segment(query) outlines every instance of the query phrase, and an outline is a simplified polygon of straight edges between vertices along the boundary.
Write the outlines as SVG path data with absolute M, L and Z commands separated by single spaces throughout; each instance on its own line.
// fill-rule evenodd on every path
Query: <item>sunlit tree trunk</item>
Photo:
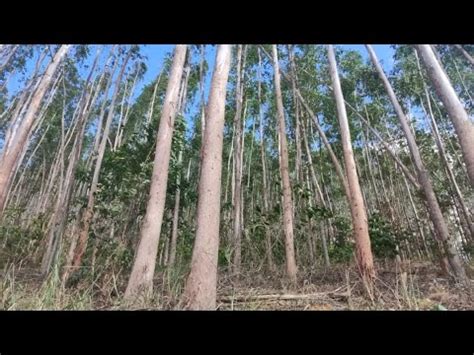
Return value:
M 166 198 L 166 192 L 173 131 L 174 123 L 177 111 L 179 90 L 185 61 L 187 48 L 186 45 L 176 45 L 174 55 L 160 121 L 159 129 L 157 135 L 157 139 L 153 172 L 149 198 L 147 208 L 140 235 L 140 241 L 131 274 L 124 297 L 128 300 L 132 301 L 143 292 L 146 296 L 150 296 L 153 289 L 153 277 L 155 269 L 156 258 L 159 242 Z
M 86 80 L 84 92 L 81 98 L 78 113 L 78 118 L 79 126 L 68 161 L 67 169 L 63 181 L 64 186 L 61 187 L 61 194 L 59 194 L 50 222 L 48 237 L 47 248 L 43 256 L 41 267 L 42 274 L 46 275 L 49 271 L 52 264 L 59 240 L 63 235 L 67 215 L 69 208 L 69 204 L 75 180 L 75 175 L 81 152 L 87 120 L 96 100 L 106 71 L 104 70 L 97 84 L 94 96 L 90 99 L 94 88 L 89 86 L 91 79 L 103 47 L 101 46 L 98 50 L 90 72 Z
M 196 221 L 197 226 L 190 273 L 186 282 L 183 298 L 185 308 L 197 310 L 202 309 L 215 309 L 216 302 L 217 268 L 218 258 L 221 185 L 221 177 L 224 121 L 226 94 L 226 90 L 231 58 L 232 45 L 218 45 L 206 115 L 206 126 L 202 148 L 202 165 L 199 186 L 199 192 Z
M 243 73 L 245 69 L 245 58 L 246 46 L 239 45 L 237 52 L 237 72 L 236 93 L 235 97 L 236 103 L 236 110 L 234 120 L 235 139 L 234 160 L 235 166 L 234 173 L 235 185 L 234 183 L 233 199 L 234 203 L 233 208 L 233 271 L 236 275 L 240 273 L 241 263 L 242 224 L 242 174 L 243 166 L 242 162 L 243 142 L 242 117 L 243 83 Z
M 352 218 L 353 230 L 356 243 L 356 254 L 359 271 L 364 280 L 371 286 L 375 275 L 371 245 L 368 228 L 368 224 L 367 215 L 361 190 L 354 157 L 349 127 L 345 105 L 339 78 L 334 50 L 332 45 L 328 45 L 328 52 L 330 71 L 336 104 L 340 128 L 341 138 L 343 149 L 346 175 L 351 195 L 351 201 L 350 205 Z
M 297 269 L 295 255 L 294 238 L 293 207 L 291 185 L 289 174 L 289 163 L 287 142 L 284 111 L 280 82 L 280 75 L 277 46 L 273 44 L 272 48 L 273 52 L 273 58 L 275 90 L 278 122 L 280 149 L 280 170 L 283 194 L 283 226 L 285 238 L 285 244 L 286 266 L 287 275 L 290 281 L 295 284 L 297 280 Z
M 427 170 L 424 165 L 417 145 L 406 116 L 396 97 L 395 93 L 382 68 L 371 46 L 367 45 L 367 50 L 380 78 L 382 81 L 398 117 L 408 144 L 411 155 L 417 171 L 418 180 L 424 193 L 424 197 L 427 204 L 428 211 L 436 231 L 435 235 L 441 242 L 455 277 L 461 281 L 467 280 L 464 268 L 453 240 L 450 236 L 449 232 L 438 202 Z
M 474 186 L 474 123 L 463 106 L 452 85 L 447 75 L 443 69 L 440 63 L 437 59 L 430 45 L 415 45 L 416 49 L 426 69 L 427 73 L 436 92 L 441 100 L 453 123 L 461 148 L 464 160 L 472 186 Z
M 73 252 L 70 267 L 67 263 L 67 268 L 64 275 L 64 280 L 67 280 L 69 276 L 81 266 L 84 253 L 85 253 L 89 237 L 89 231 L 93 216 L 94 211 L 95 197 L 97 190 L 99 181 L 99 177 L 107 142 L 108 141 L 111 124 L 114 116 L 115 103 L 119 92 L 120 85 L 126 66 L 131 54 L 130 50 L 124 61 L 120 72 L 117 78 L 115 91 L 111 101 L 107 118 L 102 136 L 98 150 L 98 155 L 96 160 L 91 184 L 89 190 L 87 201 L 87 205 L 82 215 L 78 236 L 77 243 Z
M 11 175 L 15 167 L 18 163 L 21 153 L 27 143 L 28 136 L 35 122 L 36 115 L 40 107 L 41 102 L 45 94 L 54 78 L 58 66 L 71 46 L 69 45 L 62 45 L 57 51 L 42 77 L 22 120 L 16 130 L 12 134 L 11 138 L 4 147 L 3 151 L 0 157 L 0 216 L 1 216 L 10 184 Z
M 266 163 L 265 144 L 264 125 L 262 107 L 261 89 L 262 75 L 262 66 L 260 48 L 257 48 L 258 54 L 258 86 L 257 90 L 258 100 L 258 108 L 260 140 L 260 148 L 262 168 L 262 197 L 263 201 L 264 213 L 268 213 L 269 209 L 269 200 L 267 182 L 267 170 Z M 267 263 L 269 271 L 271 272 L 275 271 L 275 266 L 273 258 L 272 245 L 271 234 L 268 227 L 265 225 L 265 246 Z

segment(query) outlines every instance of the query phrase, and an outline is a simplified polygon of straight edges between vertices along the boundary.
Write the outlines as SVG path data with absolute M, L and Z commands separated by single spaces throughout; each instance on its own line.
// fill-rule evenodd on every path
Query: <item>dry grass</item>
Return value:
M 226 274 L 221 274 L 218 283 L 218 309 L 223 310 L 441 310 L 445 309 L 452 310 L 474 309 L 474 301 L 472 287 L 454 285 L 440 275 L 432 264 L 422 262 L 399 265 L 388 263 L 378 263 L 378 274 L 374 288 L 373 300 L 368 299 L 363 285 L 353 266 L 343 265 L 332 266 L 330 270 L 323 269 L 301 270 L 299 284 L 294 287 L 286 283 L 284 275 L 280 272 L 270 274 L 261 272 L 257 275 L 248 272 L 237 277 L 230 277 Z M 155 280 L 155 291 L 152 299 L 144 300 L 132 308 L 121 303 L 121 297 L 125 289 L 127 280 L 125 273 L 121 270 L 97 275 L 94 280 L 83 280 L 72 287 L 66 288 L 61 282 L 57 269 L 44 281 L 34 270 L 10 266 L 4 270 L 0 285 L 0 309 L 9 310 L 22 310 L 26 309 L 43 310 L 72 310 L 156 309 L 176 309 L 185 279 L 186 270 L 180 269 L 157 273 Z

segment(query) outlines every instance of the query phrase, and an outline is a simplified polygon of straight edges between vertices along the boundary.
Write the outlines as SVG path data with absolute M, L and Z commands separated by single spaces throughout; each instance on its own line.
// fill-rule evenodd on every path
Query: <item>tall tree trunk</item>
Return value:
M 441 241 L 455 277 L 461 281 L 466 281 L 466 276 L 464 268 L 453 241 L 449 234 L 448 228 L 446 224 L 438 202 L 428 173 L 423 163 L 414 135 L 411 130 L 406 116 L 396 97 L 395 93 L 382 68 L 371 46 L 366 45 L 368 51 L 371 59 L 377 71 L 379 76 L 382 81 L 398 117 L 408 144 L 409 149 L 417 171 L 418 180 L 423 190 L 428 209 L 428 212 L 435 228 L 437 238 Z
M 417 190 L 422 189 L 417 180 L 410 171 L 401 161 L 397 156 L 390 146 L 380 134 L 370 124 L 366 118 L 362 115 L 345 100 L 345 103 L 362 121 L 372 133 L 380 142 L 384 147 L 396 164 L 403 172 L 412 184 Z
M 302 158 L 302 153 L 300 133 L 300 112 L 299 101 L 296 94 L 296 86 L 297 79 L 296 68 L 294 60 L 293 47 L 287 46 L 291 70 L 292 76 L 291 74 L 293 97 L 293 101 L 295 109 L 295 135 L 296 157 L 295 164 L 296 180 L 300 183 L 304 180 L 302 174 L 301 170 Z
M 351 195 L 351 201 L 350 205 L 352 218 L 353 229 L 356 245 L 356 253 L 359 270 L 362 278 L 371 286 L 375 275 L 371 245 L 368 228 L 368 223 L 366 211 L 357 173 L 352 147 L 350 132 L 344 100 L 338 74 L 336 60 L 334 50 L 332 45 L 328 45 L 328 52 L 330 71 L 339 121 L 340 129 L 347 179 Z
M 179 186 L 180 184 L 179 174 L 176 182 L 178 187 L 175 193 L 175 202 L 173 210 L 172 231 L 171 235 L 170 250 L 169 263 L 169 267 L 174 267 L 176 256 L 176 250 L 178 233 L 178 229 L 179 213 L 180 205 L 181 191 Z M 178 166 L 180 166 L 182 161 L 182 151 L 180 151 L 178 158 Z
M 269 211 L 269 200 L 267 184 L 266 153 L 265 152 L 264 125 L 262 108 L 261 89 L 262 76 L 261 72 L 262 70 L 262 66 L 260 48 L 257 48 L 258 60 L 258 86 L 257 90 L 258 100 L 258 114 L 259 118 L 260 138 L 260 146 L 262 169 L 262 193 L 264 212 L 266 215 Z M 275 272 L 275 266 L 273 258 L 271 235 L 269 228 L 265 225 L 265 244 L 267 264 L 268 268 L 270 272 Z
M 86 80 L 84 94 L 81 96 L 78 113 L 79 130 L 76 135 L 68 162 L 67 170 L 64 179 L 64 186 L 61 187 L 62 194 L 59 194 L 50 222 L 48 236 L 47 249 L 43 256 L 41 267 L 41 271 L 43 275 L 47 275 L 53 262 L 56 250 L 55 245 L 59 244 L 55 242 L 61 238 L 64 230 L 71 196 L 75 180 L 75 176 L 82 149 L 83 139 L 85 131 L 87 120 L 100 90 L 100 86 L 105 75 L 105 70 L 98 81 L 95 93 L 91 101 L 90 99 L 93 91 L 93 87 L 88 87 L 103 47 L 99 47 L 94 61 L 89 74 Z
M 327 208 L 327 205 L 318 182 L 314 168 L 313 163 L 312 157 L 308 142 L 307 134 L 304 122 L 303 122 L 301 127 L 302 129 L 304 146 L 306 151 L 306 158 L 307 156 L 309 170 L 313 187 L 317 191 L 317 195 L 315 194 L 315 204 L 317 204 L 318 200 L 316 196 L 318 196 L 320 202 L 323 206 L 323 207 Z M 328 252 L 326 236 L 322 232 L 321 236 L 324 258 L 326 267 L 330 267 L 330 261 Z
M 138 68 L 137 70 L 127 99 L 127 106 L 122 120 L 122 115 L 120 115 L 120 117 L 117 128 L 117 132 L 115 137 L 113 151 L 117 150 L 122 144 L 123 134 L 125 127 L 127 123 L 131 105 L 131 100 L 135 91 L 136 84 L 139 72 Z M 124 95 L 125 97 L 125 92 Z
M 160 121 L 159 129 L 157 135 L 157 139 L 153 172 L 149 198 L 146 213 L 140 235 L 140 241 L 131 274 L 124 297 L 128 300 L 132 301 L 143 292 L 146 296 L 150 296 L 153 290 L 153 278 L 155 269 L 156 259 L 166 198 L 166 193 L 170 155 L 174 123 L 177 111 L 178 99 L 182 74 L 185 61 L 187 48 L 186 45 L 176 45 L 174 55 Z
M 157 90 L 158 86 L 160 82 L 163 71 L 163 67 L 156 80 L 156 82 L 154 86 L 153 94 L 152 95 L 152 99 L 150 103 L 149 111 L 148 112 L 146 121 L 147 125 L 151 122 L 154 110 L 155 103 Z
M 245 58 L 246 46 L 239 45 L 237 52 L 237 78 L 235 94 L 236 106 L 236 110 L 234 118 L 235 141 L 234 158 L 235 166 L 234 173 L 235 179 L 234 190 L 233 223 L 233 270 L 234 274 L 239 274 L 241 266 L 241 253 L 242 231 L 242 175 L 242 154 L 243 148 L 242 137 L 243 133 L 242 128 L 242 111 L 243 89 L 242 74 L 245 69 L 243 62 L 245 62 Z
M 421 105 L 426 115 L 430 118 L 431 126 L 433 134 L 438 150 L 440 156 L 447 173 L 448 178 L 451 182 L 452 188 L 455 194 L 463 212 L 468 227 L 472 239 L 474 236 L 474 225 L 471 220 L 471 216 L 466 204 L 465 200 L 457 183 L 453 172 L 447 159 L 445 150 L 444 145 L 441 139 L 438 128 L 431 106 L 431 102 L 429 94 L 425 86 L 425 95 L 428 108 L 428 112 L 423 104 L 423 100 L 424 99 L 420 98 Z
M 426 69 L 427 73 L 436 92 L 443 103 L 452 121 L 459 140 L 463 156 L 472 186 L 474 186 L 474 124 L 458 97 L 447 75 L 438 61 L 430 45 L 415 45 L 416 49 Z
M 195 310 L 204 309 L 215 309 L 216 303 L 216 295 L 219 237 L 220 204 L 221 196 L 221 177 L 224 121 L 225 115 L 226 88 L 227 84 L 231 57 L 231 45 L 219 45 L 217 51 L 206 115 L 206 126 L 202 148 L 202 159 L 196 222 L 197 226 L 196 235 L 192 257 L 190 273 L 186 282 L 183 298 L 186 308 Z
M 336 171 L 337 175 L 341 182 L 343 186 L 346 198 L 349 204 L 350 202 L 350 193 L 348 183 L 343 171 L 343 169 L 336 156 L 327 138 L 325 133 L 320 125 L 317 117 L 311 109 L 298 88 L 296 88 L 296 94 L 301 103 L 305 109 L 308 115 L 312 118 L 315 125 L 322 141 L 328 151 L 331 160 L 333 164 Z M 280 69 L 279 72 L 290 84 L 291 82 L 291 78 L 284 71 Z M 271 60 L 271 56 L 262 48 L 262 52 Z
M 27 139 L 34 124 L 36 115 L 40 107 L 41 102 L 53 79 L 58 66 L 71 46 L 69 45 L 62 45 L 58 50 L 40 80 L 38 87 L 35 91 L 31 101 L 17 130 L 13 134 L 10 141 L 6 144 L 0 157 L 0 216 L 1 216 L 10 184 L 11 175 L 15 167 L 18 163 L 21 153 L 27 143 Z
M 169 267 L 173 267 L 175 263 L 176 253 L 176 249 L 178 233 L 178 226 L 180 205 L 181 189 L 180 187 L 181 183 L 181 171 L 179 171 L 176 178 L 176 182 L 175 203 L 173 211 L 172 227 L 170 245 L 170 250 L 168 263 Z M 187 90 L 188 83 L 190 72 L 190 65 L 188 64 L 185 69 L 186 74 L 182 84 L 181 97 L 179 101 L 179 112 L 183 117 L 186 104 Z M 182 150 L 181 148 L 178 154 L 178 158 L 177 165 L 178 169 L 182 169 Z
M 293 213 L 293 207 L 291 185 L 289 174 L 289 163 L 284 111 L 280 82 L 280 75 L 277 46 L 273 44 L 272 48 L 273 52 L 274 80 L 275 92 L 279 130 L 280 154 L 280 170 L 283 194 L 283 226 L 285 238 L 286 269 L 289 280 L 296 285 L 297 277 L 297 269 L 295 257 Z
M 66 282 L 72 272 L 75 272 L 81 265 L 83 256 L 86 250 L 88 241 L 90 225 L 93 217 L 95 200 L 95 196 L 98 186 L 100 172 L 108 138 L 112 121 L 114 116 L 115 103 L 118 95 L 122 78 L 132 52 L 129 51 L 124 61 L 120 72 L 116 80 L 116 86 L 114 94 L 111 101 L 107 118 L 98 150 L 98 154 L 88 195 L 88 202 L 81 219 L 77 243 L 72 255 L 71 265 L 65 271 L 64 279 Z

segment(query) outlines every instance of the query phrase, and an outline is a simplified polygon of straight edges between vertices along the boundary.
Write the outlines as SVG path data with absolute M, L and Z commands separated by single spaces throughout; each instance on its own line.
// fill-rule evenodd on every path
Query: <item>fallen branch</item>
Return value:
M 273 294 L 251 295 L 244 295 L 224 296 L 218 299 L 219 301 L 224 303 L 239 302 L 243 302 L 265 300 L 306 300 L 323 299 L 328 297 L 335 298 L 342 298 L 346 299 L 350 296 L 346 293 L 324 292 L 326 293 L 302 294 Z

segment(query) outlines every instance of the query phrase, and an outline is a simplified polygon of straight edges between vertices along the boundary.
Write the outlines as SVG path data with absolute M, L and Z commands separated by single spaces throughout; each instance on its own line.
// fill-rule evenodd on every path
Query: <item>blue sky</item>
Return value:
M 163 60 L 165 56 L 173 51 L 174 45 L 142 45 L 141 53 L 147 57 L 146 63 L 148 69 L 142 81 L 138 83 L 135 90 L 134 99 L 139 95 L 144 86 L 152 82 L 157 76 L 163 64 Z M 389 45 L 374 45 L 374 48 L 385 69 L 388 71 L 392 69 L 393 59 L 392 60 L 393 51 Z M 206 58 L 209 64 L 209 69 L 205 82 L 205 87 L 206 93 L 210 83 L 212 70 L 214 65 L 215 55 L 215 46 L 208 45 L 206 48 Z M 18 82 L 22 76 L 17 74 L 9 82 L 7 87 L 11 95 L 25 84 Z M 365 60 L 368 58 L 364 45 L 340 45 L 343 49 L 355 50 L 361 53 Z M 28 72 L 33 71 L 37 56 L 28 62 L 27 69 Z M 91 49 L 91 54 L 88 61 L 92 63 L 92 58 L 95 53 L 97 46 L 93 45 Z M 80 73 L 85 77 L 87 72 Z M 102 58 L 105 58 L 105 53 L 102 53 Z
M 175 45 L 142 45 L 141 52 L 146 58 L 147 71 L 144 76 L 143 80 L 137 83 L 132 100 L 136 99 L 142 91 L 144 86 L 150 84 L 158 75 L 163 65 L 164 58 L 173 51 Z M 29 74 L 33 71 L 38 54 L 27 62 L 27 70 L 25 74 L 15 74 L 9 81 L 7 87 L 10 95 L 12 95 L 25 85 L 23 80 L 29 78 Z M 374 49 L 387 72 L 391 70 L 393 65 L 393 51 L 389 45 L 374 45 Z M 206 76 L 204 86 L 206 102 L 214 65 L 216 46 L 207 45 L 205 51 L 209 69 Z M 361 53 L 364 59 L 368 59 L 368 55 L 364 45 L 337 45 L 345 49 L 357 51 Z M 94 44 L 91 48 L 89 57 L 87 62 L 90 66 L 97 50 L 98 46 Z M 198 109 L 197 102 L 189 109 L 192 116 Z M 84 68 L 79 72 L 84 78 L 89 73 Z M 102 51 L 101 62 L 105 61 L 105 57 L 108 51 Z M 194 129 L 188 125 L 188 130 Z M 49 60 L 48 58 L 43 62 L 47 63 Z
M 153 81 L 157 76 L 161 68 L 164 57 L 173 50 L 174 46 L 172 45 L 146 45 L 142 47 L 142 53 L 148 57 L 147 66 L 148 66 L 148 70 L 139 86 L 137 86 L 136 95 L 140 92 L 143 86 Z M 379 58 L 382 62 L 385 70 L 390 71 L 393 65 L 393 51 L 389 45 L 373 45 L 374 49 Z M 209 64 L 210 69 L 206 78 L 206 83 L 205 88 L 207 89 L 210 82 L 212 70 L 214 65 L 215 53 L 215 47 L 207 46 L 206 49 L 206 58 Z M 364 45 L 339 45 L 343 48 L 349 50 L 354 50 L 360 52 L 365 59 L 367 59 L 368 55 Z

